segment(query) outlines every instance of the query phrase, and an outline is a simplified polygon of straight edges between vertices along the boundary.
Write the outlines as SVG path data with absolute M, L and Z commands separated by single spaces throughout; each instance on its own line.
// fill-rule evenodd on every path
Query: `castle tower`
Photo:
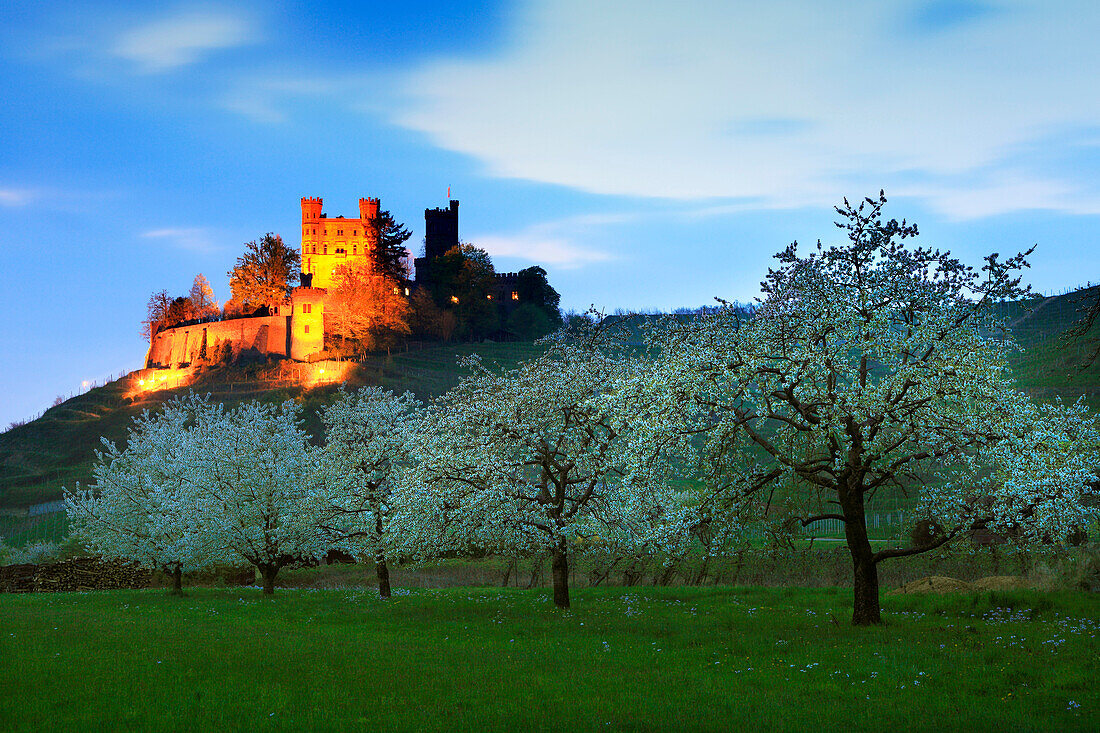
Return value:
M 290 358 L 299 361 L 307 361 L 310 355 L 323 351 L 324 347 L 324 299 L 327 291 L 316 288 L 307 288 L 299 287 L 293 289 L 291 295 L 291 315 L 289 319 L 290 339 Z
M 450 200 L 448 209 L 425 209 L 425 255 L 429 260 L 444 254 L 452 248 L 458 245 L 458 214 L 459 200 Z
M 379 210 L 379 199 L 375 198 L 359 198 L 359 205 L 361 217 L 361 221 L 367 222 L 377 217 Z
M 339 267 L 367 263 L 370 249 L 374 246 L 371 222 L 378 214 L 380 202 L 377 198 L 359 198 L 360 218 L 330 217 L 322 212 L 322 198 L 302 198 L 302 235 L 301 254 L 302 272 L 313 275 L 311 285 L 315 288 L 332 288 L 335 272 Z
M 323 200 L 320 198 L 308 198 L 304 197 L 301 199 L 302 215 L 302 219 L 303 223 L 311 221 L 315 221 L 321 217 Z
M 449 200 L 449 208 L 425 209 L 425 257 L 413 260 L 416 271 L 416 281 L 422 285 L 426 285 L 431 279 L 430 269 L 432 260 L 442 255 L 459 244 L 458 231 L 458 200 Z

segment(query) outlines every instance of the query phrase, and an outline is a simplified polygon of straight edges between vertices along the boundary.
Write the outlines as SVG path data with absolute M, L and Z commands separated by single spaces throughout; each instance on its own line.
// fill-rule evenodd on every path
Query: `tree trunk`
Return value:
M 384 558 L 380 555 L 376 557 L 375 565 L 380 597 L 383 600 L 391 598 L 391 588 L 388 568 Z
M 169 595 L 183 596 L 182 585 L 182 571 L 180 567 L 176 566 L 170 572 L 173 584 Z
M 569 570 L 565 539 L 560 539 L 553 549 L 552 556 L 553 593 L 555 607 L 566 609 L 570 607 L 569 592 Z
M 865 557 L 853 551 L 854 583 L 854 602 L 852 624 L 858 626 L 865 626 L 881 624 L 881 619 L 877 565 L 871 560 L 869 551 Z
M 277 565 L 273 564 L 258 566 L 262 577 L 263 595 L 274 595 L 274 582 L 279 569 Z
M 513 569 L 517 567 L 518 559 L 513 558 L 506 567 L 502 582 L 500 587 L 507 587 L 509 583 Z M 518 576 L 518 569 L 517 574 Z
M 881 617 L 877 568 L 867 534 L 862 491 L 862 486 L 857 486 L 841 492 L 841 501 L 845 519 L 845 532 L 847 543 L 853 562 L 853 584 L 854 600 L 852 624 L 856 626 L 865 626 L 881 624 Z

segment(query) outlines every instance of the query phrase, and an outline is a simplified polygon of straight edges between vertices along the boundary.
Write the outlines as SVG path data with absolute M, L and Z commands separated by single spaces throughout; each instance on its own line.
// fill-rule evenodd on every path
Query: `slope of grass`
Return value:
M 19 507 L 60 498 L 62 487 L 90 481 L 95 449 L 101 448 L 101 436 L 122 444 L 134 417 L 146 409 L 155 409 L 172 396 L 188 389 L 158 391 L 134 403 L 125 396 L 125 379 L 86 392 L 46 411 L 39 419 L 0 434 L 0 508 Z M 451 388 L 465 372 L 456 362 L 460 356 L 479 352 L 487 363 L 510 367 L 539 353 L 540 347 L 527 343 L 500 343 L 435 346 L 366 360 L 350 383 L 354 387 L 373 383 L 398 392 L 409 390 L 426 400 Z M 189 389 L 209 394 L 216 400 L 232 405 L 248 398 L 274 402 L 292 398 L 301 400 L 308 433 L 319 433 L 318 409 L 332 398 L 338 387 L 329 385 L 312 388 L 274 386 L 261 378 L 264 366 L 245 367 L 219 367 L 208 370 Z
M 1097 288 L 1093 287 L 1060 296 L 1034 299 L 1025 303 L 1003 304 L 1000 309 L 1016 341 L 1024 349 L 1011 358 L 1012 369 L 1020 387 L 1037 398 L 1047 400 L 1059 397 L 1069 403 L 1082 396 L 1093 410 L 1100 409 L 1100 361 L 1085 366 L 1100 336 L 1100 323 L 1094 325 L 1090 332 L 1075 340 L 1068 340 L 1064 334 L 1082 316 L 1082 309 L 1097 296 Z
M 73 398 L 47 411 L 40 419 L 0 434 L 0 508 L 19 507 L 60 497 L 61 487 L 89 481 L 95 452 L 102 436 L 117 442 L 123 441 L 132 418 L 144 409 L 155 408 L 175 391 L 164 391 L 136 404 L 126 400 L 122 382 L 115 382 Z M 1083 343 L 1067 344 L 1061 336 L 1080 315 L 1079 308 L 1096 293 L 1094 288 L 1064 295 L 999 306 L 1002 315 L 1025 350 L 1014 357 L 1011 364 L 1021 387 L 1038 398 L 1072 401 L 1083 395 L 1093 409 L 1100 409 L 1100 362 L 1082 371 L 1079 366 L 1089 352 L 1089 339 L 1100 337 L 1100 324 Z M 353 381 L 353 386 L 376 384 L 395 391 L 411 390 L 423 399 L 435 396 L 456 384 L 463 371 L 456 363 L 458 356 L 477 352 L 488 362 L 510 367 L 537 354 L 540 349 L 532 344 L 502 343 L 437 346 L 366 360 Z M 275 401 L 294 398 L 302 400 L 307 432 L 319 433 L 318 408 L 332 398 L 335 387 L 327 386 L 306 390 L 299 387 L 277 387 L 256 377 L 258 368 L 212 368 L 193 386 L 197 392 L 209 392 L 214 399 L 232 404 L 248 398 Z
M 547 592 L 494 589 L 417 590 L 385 602 L 361 591 L 286 591 L 266 601 L 257 589 L 197 590 L 181 600 L 153 591 L 0 596 L 0 727 L 6 730 L 83 729 L 198 730 L 819 730 L 1094 730 L 1100 718 L 1100 642 L 1094 600 L 1079 594 L 997 593 L 972 597 L 887 597 L 888 627 L 855 630 L 845 622 L 848 592 L 840 589 L 610 588 L 578 591 L 572 612 L 554 612 Z

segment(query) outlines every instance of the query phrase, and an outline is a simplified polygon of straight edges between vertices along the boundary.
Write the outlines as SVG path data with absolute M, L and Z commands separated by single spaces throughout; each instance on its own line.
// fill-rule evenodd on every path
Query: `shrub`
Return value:
M 57 543 L 45 541 L 27 543 L 24 547 L 13 549 L 10 556 L 10 564 L 41 564 L 54 561 L 59 559 L 59 547 Z

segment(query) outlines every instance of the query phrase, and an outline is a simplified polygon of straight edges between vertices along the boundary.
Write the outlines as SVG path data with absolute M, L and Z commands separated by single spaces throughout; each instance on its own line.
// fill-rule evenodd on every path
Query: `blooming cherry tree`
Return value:
M 1027 264 L 1022 254 L 1003 261 L 991 254 L 977 271 L 941 252 L 907 245 L 904 240 L 917 235 L 917 226 L 881 218 L 886 197 L 837 208 L 848 242 L 801 255 L 794 244 L 777 256 L 780 265 L 768 273 L 760 306 L 750 315 L 728 304 L 688 322 L 671 322 L 650 344 L 660 352 L 659 366 L 674 397 L 697 407 L 696 418 L 709 435 L 703 454 L 711 494 L 706 512 L 730 525 L 781 514 L 806 527 L 825 518 L 842 520 L 854 571 L 854 625 L 880 623 L 877 565 L 884 560 L 929 551 L 963 536 L 976 525 L 1023 528 L 1015 533 L 1021 540 L 1060 540 L 1085 512 L 1081 497 L 1096 461 L 1094 421 L 1082 407 L 1036 406 L 1015 389 L 1006 358 L 1014 347 L 993 316 L 994 303 L 1026 295 L 1016 272 Z M 918 501 L 933 532 L 913 545 L 874 549 L 868 539 L 865 514 L 869 501 L 892 491 Z
M 421 415 L 422 406 L 410 392 L 399 396 L 377 387 L 366 387 L 354 392 L 342 392 L 337 400 L 325 408 L 322 417 L 326 432 L 326 443 L 322 458 L 324 482 L 315 495 L 318 522 L 332 546 L 339 546 L 355 554 L 367 554 L 374 559 L 380 596 L 389 599 L 391 592 L 386 555 L 392 555 L 400 539 L 394 534 L 401 524 L 399 510 L 394 501 L 394 489 L 399 483 L 408 464 L 410 449 Z
M 673 429 L 640 431 L 637 426 L 662 420 L 635 385 L 650 372 L 650 361 L 624 353 L 605 321 L 572 334 L 558 333 L 544 354 L 516 369 L 498 374 L 473 357 L 465 362 L 474 372 L 433 406 L 417 443 L 416 467 L 403 491 L 402 503 L 409 508 L 409 536 L 423 547 L 475 546 L 483 549 L 546 552 L 551 556 L 554 603 L 561 608 L 569 607 L 568 550 L 571 539 L 594 536 L 632 536 L 642 545 L 654 546 L 653 537 L 680 537 L 691 513 L 668 486 L 670 445 L 650 441 L 654 433 L 676 439 Z
M 328 548 L 316 524 L 315 493 L 319 481 L 320 449 L 311 446 L 299 422 L 299 407 L 291 400 L 277 406 L 250 402 L 229 410 L 218 404 L 202 414 L 190 431 L 187 462 L 195 493 L 195 505 L 205 543 L 227 560 L 243 560 L 255 566 L 262 576 L 264 594 L 273 594 L 275 578 L 281 568 L 302 558 L 322 556 Z
M 104 557 L 134 561 L 165 572 L 173 578 L 173 593 L 182 593 L 182 572 L 199 568 L 211 561 L 212 552 L 199 531 L 202 521 L 196 514 L 194 485 L 191 478 L 189 429 L 211 406 L 194 395 L 170 401 L 160 413 L 143 412 L 129 432 L 125 450 L 104 439 L 105 451 L 97 453 L 97 462 L 93 469 L 94 483 L 84 491 L 78 487 L 65 495 L 66 508 L 73 530 L 87 546 Z

